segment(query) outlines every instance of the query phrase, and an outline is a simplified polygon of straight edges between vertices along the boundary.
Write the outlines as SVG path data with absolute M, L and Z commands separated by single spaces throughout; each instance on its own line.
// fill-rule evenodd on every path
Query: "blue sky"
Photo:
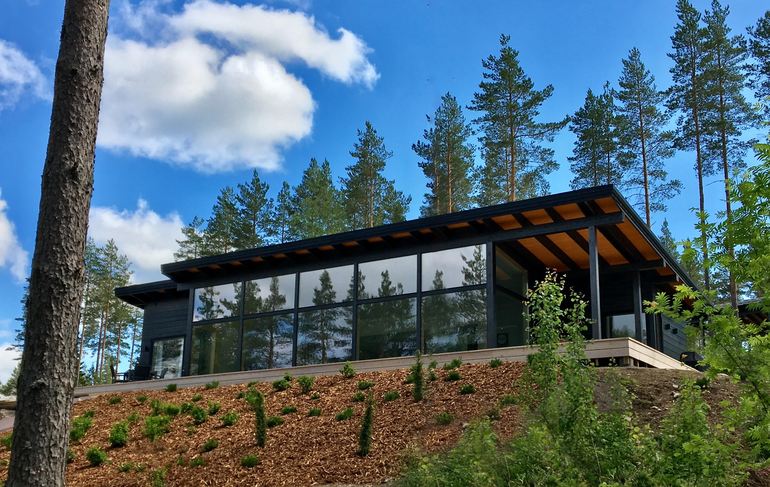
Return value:
M 208 1 L 112 0 L 90 229 L 99 244 L 112 237 L 135 264 L 136 283 L 159 279 L 158 264 L 171 261 L 179 228 L 196 216 L 207 217 L 221 187 L 247 181 L 254 166 L 275 191 L 284 180 L 296 186 L 311 157 L 329 160 L 337 178 L 352 161 L 348 153 L 365 121 L 371 121 L 393 154 L 385 174 L 413 198 L 411 217 L 416 217 L 426 184 L 411 148 L 427 127 L 425 114 L 433 114 L 443 94 L 450 91 L 463 106 L 469 104 L 482 76 L 481 59 L 499 52 L 499 34 L 509 34 L 522 66 L 539 89 L 552 83 L 555 93 L 541 108 L 542 121 L 558 120 L 580 108 L 588 87 L 599 91 L 606 80 L 616 84 L 622 61 L 635 46 L 662 90 L 670 85 L 668 50 L 676 19 L 673 1 L 620 2 L 520 1 L 439 2 L 319 1 L 272 2 L 262 5 Z M 54 69 L 63 9 L 63 0 L 11 0 L 4 3 L 0 24 L 0 346 L 11 339 L 34 244 L 41 175 L 48 134 Z M 691 235 L 693 219 L 689 211 L 698 201 L 692 154 L 680 153 L 668 163 L 670 175 L 683 181 L 686 190 L 670 202 L 668 213 L 653 215 L 656 228 L 667 217 L 678 239 Z M 565 129 L 553 144 L 561 169 L 549 177 L 552 193 L 569 190 L 569 162 L 574 136 Z M 759 1 L 732 1 L 729 25 L 740 34 L 765 13 Z M 722 206 L 720 182 L 709 185 L 709 207 L 715 212 Z M 0 381 L 10 372 L 10 355 L 0 351 Z M 693 5 L 703 12 L 710 3 L 696 0 Z

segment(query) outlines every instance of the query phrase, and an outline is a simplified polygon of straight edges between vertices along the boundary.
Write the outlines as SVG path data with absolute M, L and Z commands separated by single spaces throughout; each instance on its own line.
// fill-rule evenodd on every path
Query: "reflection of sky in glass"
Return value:
M 201 288 L 195 289 L 194 317 L 193 321 L 209 320 L 239 315 L 239 297 L 241 282 L 217 286 Z
M 416 292 L 416 277 L 417 255 L 402 257 L 359 264 L 359 271 L 361 275 L 362 281 L 359 285 L 362 292 L 358 299 L 364 299 L 383 295 L 404 294 Z M 383 280 L 382 273 L 387 271 L 391 284 L 392 291 L 387 293 L 380 292 L 381 285 Z M 403 285 L 403 290 L 396 289 L 399 284 Z
M 324 269 L 300 273 L 300 289 L 299 306 L 302 307 L 343 302 L 351 299 L 348 295 L 353 275 L 353 265 Z M 321 277 L 324 271 L 328 272 L 333 290 L 336 294 L 335 299 L 329 299 L 329 294 L 319 298 L 320 302 L 314 302 L 314 289 L 321 290 Z
M 251 314 L 282 309 L 291 309 L 294 307 L 295 295 L 295 274 L 289 274 L 276 277 L 278 285 L 278 293 L 286 299 L 281 303 L 276 303 L 271 300 L 271 287 L 274 277 L 260 279 L 247 282 L 246 293 L 247 293 L 245 311 L 246 314 Z
M 469 285 L 481 284 L 485 282 L 485 276 L 478 275 L 475 282 L 464 282 L 465 278 L 462 270 L 469 265 L 464 261 L 473 262 L 475 249 L 480 249 L 481 270 L 486 269 L 485 264 L 486 254 L 483 245 L 479 245 L 422 254 L 422 290 L 425 291 L 436 289 L 446 289 L 454 287 Z M 443 272 L 442 278 L 443 286 L 435 287 L 434 282 L 437 270 Z

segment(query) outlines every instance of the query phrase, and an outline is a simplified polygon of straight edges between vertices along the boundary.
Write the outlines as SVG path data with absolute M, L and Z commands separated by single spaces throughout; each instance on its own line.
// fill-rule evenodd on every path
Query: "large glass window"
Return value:
M 447 250 L 422 254 L 422 290 L 425 291 L 483 284 L 486 282 L 486 252 L 484 244 Z
M 240 310 L 241 282 L 195 289 L 195 297 L 193 321 L 204 321 L 239 316 Z
M 353 280 L 353 265 L 305 272 L 300 274 L 300 287 L 299 306 L 303 307 L 339 303 L 352 300 L 353 296 L 352 280 Z
M 254 370 L 287 367 L 292 366 L 293 334 L 294 313 L 289 314 L 283 314 L 244 320 L 243 337 L 242 370 Z
M 190 367 L 190 375 L 200 375 L 238 371 L 238 358 L 237 354 L 239 338 L 239 321 L 230 321 L 211 324 L 193 326 L 192 349 Z
M 151 373 L 154 377 L 163 378 L 176 378 L 181 376 L 184 341 L 184 337 L 156 340 L 153 342 L 152 363 Z
M 422 321 L 423 345 L 425 353 L 437 353 L 476 350 L 486 348 L 487 327 L 486 310 L 486 289 L 433 295 L 423 298 L 421 311 Z
M 416 299 L 401 299 L 383 302 L 359 305 L 358 314 L 358 360 L 414 355 L 418 347 L 418 341 L 416 325 Z
M 359 264 L 359 270 L 358 299 L 364 299 L 412 293 L 416 292 L 417 255 L 402 257 Z
M 627 314 L 625 315 L 616 315 L 607 317 L 607 329 L 605 332 L 609 331 L 608 336 L 611 338 L 626 337 L 635 338 L 636 336 L 635 316 L 632 314 Z
M 246 287 L 244 313 L 247 315 L 276 311 L 286 309 L 293 309 L 295 302 L 295 274 L 276 276 L 269 278 L 260 279 L 246 282 Z
M 514 259 L 501 249 L 496 248 L 495 291 L 495 308 L 497 327 L 496 346 L 501 347 L 526 345 L 528 338 L 524 314 L 525 310 L 524 302 L 526 298 L 528 283 L 528 276 L 526 271 L 516 263 Z
M 309 365 L 352 360 L 352 337 L 353 333 L 352 312 L 352 307 L 346 306 L 299 313 L 299 324 L 297 350 L 297 365 Z

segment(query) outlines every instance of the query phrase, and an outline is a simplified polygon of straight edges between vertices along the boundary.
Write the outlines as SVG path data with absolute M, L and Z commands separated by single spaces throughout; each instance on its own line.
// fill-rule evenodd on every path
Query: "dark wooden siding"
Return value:
M 142 338 L 142 350 L 139 363 L 146 365 L 150 363 L 152 351 L 152 342 L 157 339 L 186 336 L 188 323 L 188 297 L 169 299 L 147 304 L 144 311 L 144 320 Z
M 679 359 L 682 352 L 686 351 L 687 347 L 687 340 L 684 331 L 685 327 L 683 323 L 678 323 L 672 319 L 662 315 L 662 324 L 663 352 L 673 358 Z

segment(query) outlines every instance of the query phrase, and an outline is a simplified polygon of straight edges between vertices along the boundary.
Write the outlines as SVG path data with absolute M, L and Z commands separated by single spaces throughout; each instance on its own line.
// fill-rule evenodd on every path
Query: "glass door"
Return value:
M 176 378 L 181 376 L 184 341 L 184 336 L 175 338 L 155 340 L 153 343 L 153 348 L 151 377 L 160 378 Z

